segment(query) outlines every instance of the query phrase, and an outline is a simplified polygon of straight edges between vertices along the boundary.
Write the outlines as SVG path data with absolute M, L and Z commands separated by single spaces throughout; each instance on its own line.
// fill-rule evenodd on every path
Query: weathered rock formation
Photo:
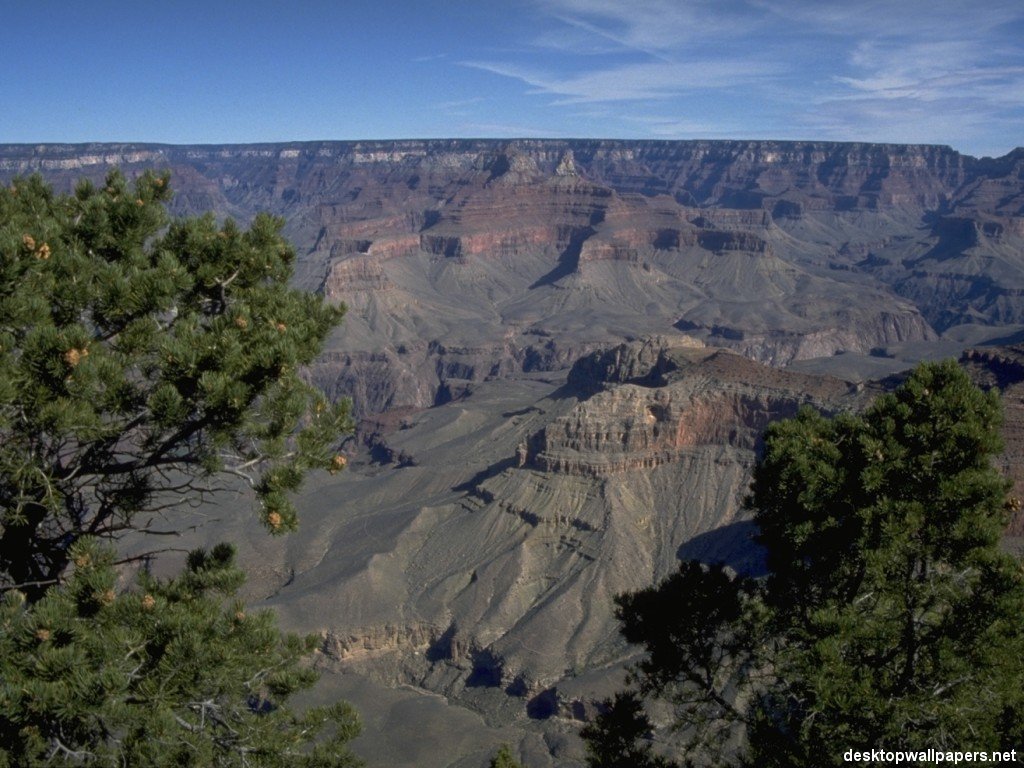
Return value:
M 944 147 L 803 142 L 671 142 L 579 140 L 435 140 L 431 141 L 325 142 L 239 146 L 93 145 L 0 145 L 0 179 L 38 171 L 65 189 L 82 175 L 97 179 L 115 165 L 132 174 L 151 167 L 173 170 L 177 213 L 211 210 L 245 220 L 261 209 L 282 215 L 300 253 L 297 282 L 350 306 L 349 321 L 314 374 L 332 392 L 353 395 L 359 413 L 429 405 L 450 396 L 452 378 L 479 381 L 525 370 L 554 370 L 587 351 L 642 335 L 677 330 L 770 364 L 926 341 L 964 325 L 1024 324 L 1024 149 L 1001 158 L 977 160 Z
M 688 450 L 703 445 L 721 445 L 753 451 L 769 422 L 794 416 L 802 404 L 823 404 L 848 394 L 849 384 L 836 380 L 778 371 L 761 371 L 736 354 L 683 347 L 663 347 L 646 372 L 637 366 L 649 352 L 649 342 L 633 356 L 623 346 L 602 358 L 618 357 L 621 365 L 604 369 L 606 380 L 620 385 L 599 392 L 531 437 L 521 463 L 547 472 L 589 475 L 597 477 L 634 470 L 650 469 L 675 461 Z M 580 368 L 591 368 L 593 357 L 570 371 L 570 383 L 585 378 Z M 599 356 L 597 368 L 603 367 Z

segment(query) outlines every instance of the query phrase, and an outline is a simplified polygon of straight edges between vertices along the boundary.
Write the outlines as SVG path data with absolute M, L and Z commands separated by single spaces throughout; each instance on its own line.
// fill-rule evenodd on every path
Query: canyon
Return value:
M 334 394 L 351 396 L 360 414 L 431 406 L 451 395 L 451 380 L 479 380 L 517 370 L 559 369 L 602 345 L 673 329 L 775 366 L 842 353 L 870 354 L 871 350 L 978 334 L 979 329 L 1024 324 L 1021 266 L 1024 149 L 998 159 L 965 157 L 947 147 L 783 142 L 514 141 L 436 140 L 231 146 L 89 145 L 0 145 L 0 179 L 37 171 L 65 191 L 83 176 L 98 182 L 115 165 L 130 175 L 148 168 L 171 169 L 177 215 L 214 211 L 244 221 L 263 209 L 286 218 L 286 232 L 298 250 L 297 283 L 350 306 L 348 323 L 318 367 L 316 381 Z
M 501 741 L 513 742 L 531 766 L 582 765 L 576 731 L 620 680 L 632 653 L 617 637 L 612 598 L 664 578 L 683 557 L 722 562 L 745 574 L 764 569 L 742 504 L 764 426 L 807 405 L 829 413 L 862 407 L 918 360 L 957 356 L 979 384 L 1002 390 L 1006 412 L 1004 466 L 1021 490 L 1024 471 L 1024 150 L 977 160 L 946 147 L 770 141 L 434 140 L 297 143 L 243 146 L 91 145 L 0 145 L 0 180 L 37 172 L 63 191 L 84 177 L 101 184 L 107 171 L 171 170 L 175 216 L 212 212 L 244 222 L 263 209 L 280 216 L 296 249 L 296 285 L 348 306 L 347 317 L 307 376 L 334 397 L 351 397 L 360 426 L 344 447 L 349 467 L 336 477 L 313 477 L 299 498 L 301 530 L 285 539 L 270 539 L 254 526 L 243 495 L 205 511 L 185 542 L 236 540 L 250 574 L 249 601 L 276 609 L 287 627 L 321 635 L 322 698 L 343 693 L 363 709 L 368 729 L 361 746 L 377 765 L 481 766 Z M 1024 521 L 1014 520 L 1007 546 L 1019 546 Z

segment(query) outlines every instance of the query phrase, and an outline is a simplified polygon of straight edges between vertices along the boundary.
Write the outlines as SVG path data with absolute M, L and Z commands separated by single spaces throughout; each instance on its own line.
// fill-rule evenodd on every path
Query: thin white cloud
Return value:
M 556 97 L 555 105 L 598 102 L 633 101 L 665 99 L 698 90 L 732 87 L 762 79 L 770 73 L 771 65 L 760 61 L 755 67 L 750 61 L 734 60 L 730 61 L 699 61 L 683 63 L 658 62 L 631 64 L 559 76 L 551 73 L 532 70 L 517 65 L 485 62 L 464 62 L 464 65 L 522 81 L 531 87 L 530 93 Z
M 837 82 L 847 85 L 858 92 L 854 95 L 834 96 L 831 100 L 846 100 L 868 96 L 885 99 L 912 99 L 924 102 L 932 102 L 953 97 L 959 94 L 970 94 L 969 99 L 979 104 L 994 104 L 1020 105 L 1021 90 L 1024 85 L 1024 66 L 993 69 L 982 69 L 966 70 L 919 78 L 910 78 L 889 73 L 862 79 L 842 77 L 836 77 Z
M 759 30 L 759 17 L 768 14 L 737 11 L 736 5 L 707 0 L 635 0 L 627 4 L 618 0 L 545 0 L 534 3 L 543 16 L 535 26 L 541 30 L 531 42 L 538 50 L 554 54 L 467 61 L 462 64 L 519 81 L 530 88 L 525 93 L 553 97 L 552 106 L 598 103 L 661 101 L 724 89 L 736 90 L 755 85 L 760 87 L 791 72 L 791 65 L 773 55 L 770 45 L 746 46 L 741 41 Z
M 482 97 L 474 97 L 463 99 L 451 100 L 438 103 L 436 107 L 440 109 L 463 109 L 469 107 L 488 101 L 488 98 Z
M 554 19 L 611 42 L 623 49 L 645 53 L 656 58 L 668 58 L 690 43 L 712 40 L 741 38 L 755 30 L 757 21 L 749 12 L 739 14 L 727 4 L 710 0 L 634 0 L 628 3 L 617 0 L 548 0 L 539 4 L 541 9 Z M 549 42 L 555 38 L 545 37 Z
M 620 34 L 579 18 L 568 16 L 555 16 L 556 21 L 561 25 L 559 29 L 542 32 L 534 38 L 533 43 L 540 47 L 546 47 L 557 51 L 573 53 L 579 55 L 606 55 L 620 53 L 626 51 L 641 52 L 661 61 L 670 60 L 658 47 L 647 42 L 631 39 L 632 36 Z
M 854 3 L 849 0 L 747 0 L 747 4 L 776 17 L 820 33 L 836 34 L 854 39 L 881 37 L 901 37 L 905 40 L 987 38 L 1001 27 L 1021 20 L 1022 10 L 1019 0 L 987 0 L 983 5 L 962 0 L 863 0 Z
M 639 116 L 626 116 L 626 121 L 641 128 L 645 134 L 658 138 L 671 139 L 681 137 L 695 137 L 711 139 L 720 138 L 758 138 L 750 132 L 750 128 L 736 121 L 716 121 L 704 120 L 683 116 L 663 116 L 641 115 Z
M 1012 78 L 1019 75 L 1021 65 L 1008 65 L 1005 61 L 1013 59 L 992 50 L 991 43 L 963 40 L 911 41 L 876 39 L 859 42 L 849 59 L 850 70 L 866 74 L 863 78 L 845 77 L 841 79 L 856 87 L 873 91 L 886 88 L 931 83 L 930 88 L 955 87 L 980 78 Z
M 506 138 L 561 138 L 570 136 L 564 130 L 547 127 L 539 127 L 534 125 L 514 123 L 484 122 L 468 122 L 460 125 L 460 130 L 467 134 L 482 136 L 492 136 Z
M 525 48 L 460 63 L 521 83 L 524 97 L 546 97 L 546 109 L 629 106 L 608 117 L 607 125 L 656 137 L 733 136 L 950 143 L 972 153 L 1001 154 L 1021 142 L 1019 127 L 1024 121 L 1024 8 L 1020 0 L 988 0 L 983 5 L 957 0 L 654 0 L 527 0 L 538 14 L 532 36 L 518 40 Z
M 887 28 L 863 31 L 844 63 L 845 73 L 834 75 L 833 86 L 818 97 L 818 113 L 840 130 L 859 132 L 866 137 L 883 136 L 908 141 L 957 144 L 976 154 L 1003 154 L 1022 140 L 1018 129 L 1024 119 L 1024 57 L 1019 46 L 1007 37 L 1006 25 L 1015 20 L 1024 26 L 1024 7 L 996 5 L 982 14 L 961 4 L 948 10 L 953 16 L 942 25 L 933 18 L 943 10 L 935 9 L 922 26 L 901 26 L 898 18 Z

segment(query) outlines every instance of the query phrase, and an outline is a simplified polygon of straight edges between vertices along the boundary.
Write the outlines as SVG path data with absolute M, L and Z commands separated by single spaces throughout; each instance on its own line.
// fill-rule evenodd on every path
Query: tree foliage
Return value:
M 84 540 L 71 548 L 75 568 L 66 583 L 29 607 L 19 591 L 8 591 L 0 604 L 0 766 L 79 764 L 122 766 L 241 766 L 323 768 L 359 765 L 345 745 L 359 730 L 358 718 L 347 704 L 308 709 L 299 715 L 286 705 L 290 696 L 314 683 L 317 674 L 301 661 L 313 650 L 316 639 L 281 635 L 270 612 L 249 613 L 239 601 L 224 602 L 242 582 L 242 573 L 232 565 L 233 550 L 225 545 L 191 553 L 186 571 L 176 579 L 162 581 L 143 576 L 133 591 L 118 591 L 113 551 Z
M 346 405 L 334 405 L 300 378 L 300 368 L 313 360 L 344 311 L 288 286 L 295 252 L 280 235 L 282 220 L 260 214 L 245 231 L 229 220 L 219 225 L 213 215 L 170 222 L 163 206 L 170 194 L 168 177 L 147 173 L 131 185 L 115 171 L 99 189 L 84 181 L 72 196 L 56 195 L 35 176 L 0 191 L 0 586 L 18 584 L 33 600 L 64 573 L 72 545 L 83 536 L 114 537 L 128 530 L 159 530 L 159 512 L 204 500 L 211 480 L 235 473 L 252 484 L 260 501 L 262 521 L 275 533 L 293 529 L 297 517 L 288 497 L 310 468 L 339 469 L 333 443 L 349 423 Z
M 522 765 L 515 758 L 510 748 L 507 744 L 503 744 L 491 760 L 489 764 L 489 768 L 522 768 Z
M 293 529 L 298 518 L 289 497 L 311 469 L 341 470 L 345 463 L 335 446 L 350 424 L 347 403 L 334 404 L 302 379 L 302 367 L 313 360 L 344 311 L 289 287 L 295 253 L 281 236 L 282 221 L 261 214 L 245 229 L 212 216 L 171 221 L 164 208 L 170 194 L 167 176 L 147 173 L 131 184 L 115 171 L 100 189 L 84 181 L 72 195 L 57 195 L 36 177 L 0 189 L 0 765 L 85 764 L 120 766 L 344 766 L 358 764 L 344 746 L 358 730 L 358 719 L 344 703 L 297 714 L 288 707 L 290 697 L 316 679 L 305 661 L 313 641 L 279 633 L 271 613 L 249 613 L 233 596 L 243 577 L 227 544 L 191 553 L 180 577 L 162 581 L 143 574 L 135 587 L 125 590 L 115 543 L 125 534 L 179 533 L 182 509 L 201 504 L 228 481 L 251 484 L 263 524 L 274 534 Z
M 1024 582 L 1021 564 L 998 548 L 1010 505 L 1007 482 L 991 465 L 1000 447 L 997 394 L 978 391 L 954 362 L 921 365 L 897 391 L 880 397 L 864 414 L 826 418 L 811 409 L 768 428 L 749 499 L 767 558 L 768 578 L 754 580 L 690 561 L 659 586 L 617 599 L 624 637 L 643 646 L 647 656 L 632 671 L 636 693 L 622 696 L 588 733 L 593 765 L 657 765 L 648 722 L 638 697 L 659 697 L 674 706 L 676 757 L 682 764 L 745 764 L 763 766 L 840 765 L 844 749 L 883 747 L 894 749 L 1011 749 L 1024 738 Z M 628 749 L 645 756 L 626 759 Z

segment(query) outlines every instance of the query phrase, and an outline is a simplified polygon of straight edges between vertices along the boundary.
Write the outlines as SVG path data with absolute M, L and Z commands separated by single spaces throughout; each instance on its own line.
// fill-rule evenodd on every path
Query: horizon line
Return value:
M 171 149 L 244 147 L 273 147 L 333 144 L 337 145 L 426 143 L 502 143 L 511 144 L 519 142 L 574 143 L 587 143 L 682 144 L 764 144 L 857 146 L 943 149 L 974 160 L 1002 159 L 1024 150 L 1024 145 L 1019 145 L 998 156 L 968 154 L 956 149 L 950 144 L 938 143 L 818 139 L 684 138 L 562 137 L 528 136 L 508 137 L 488 137 L 484 136 L 464 137 L 445 137 L 371 138 L 349 139 L 300 139 L 210 142 L 177 142 L 132 140 L 45 141 L 0 142 L 0 147 L 8 148 L 23 147 L 35 150 L 59 148 L 79 148 L 99 146 L 146 147 L 158 147 Z

